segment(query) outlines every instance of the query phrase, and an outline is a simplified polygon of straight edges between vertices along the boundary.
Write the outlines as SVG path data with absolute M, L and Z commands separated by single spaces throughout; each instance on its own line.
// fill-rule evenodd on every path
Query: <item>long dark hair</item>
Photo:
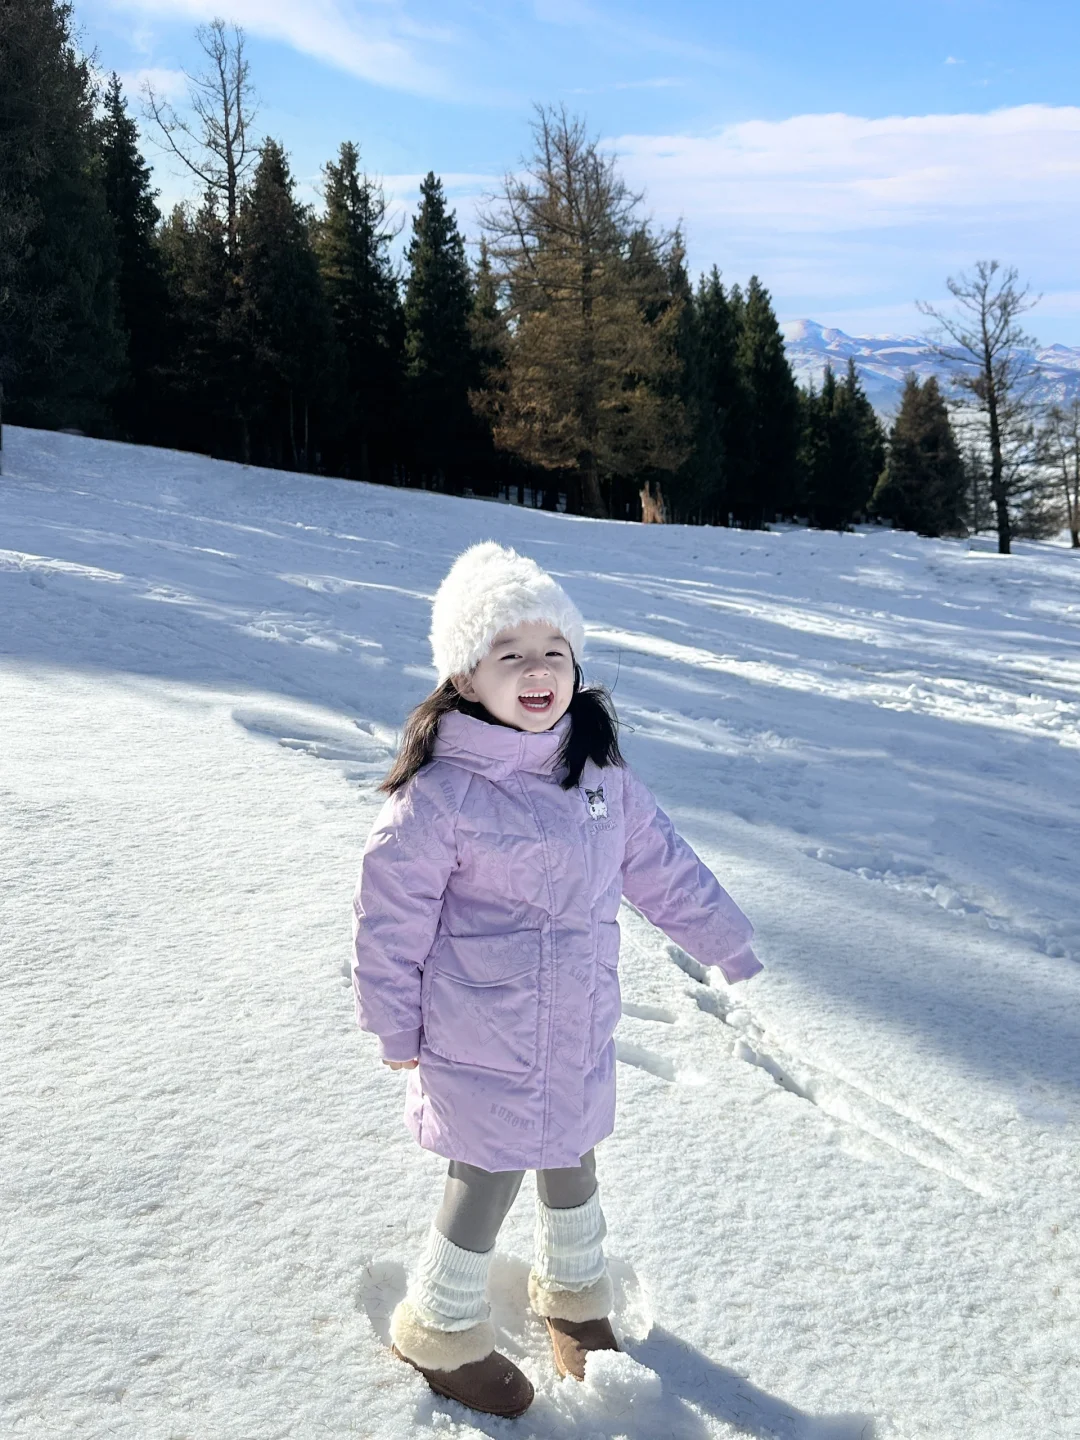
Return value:
M 575 662 L 574 692 L 567 710 L 571 722 L 555 761 L 567 768 L 567 774 L 560 784 L 565 790 L 579 785 L 586 760 L 590 759 L 599 767 L 625 764 L 618 742 L 618 719 L 608 691 L 600 685 L 585 686 L 581 667 Z M 412 710 L 406 720 L 398 753 L 390 770 L 378 789 L 390 795 L 403 788 L 431 759 L 442 716 L 455 710 L 492 724 L 502 724 L 482 706 L 461 696 L 451 680 L 447 679 Z

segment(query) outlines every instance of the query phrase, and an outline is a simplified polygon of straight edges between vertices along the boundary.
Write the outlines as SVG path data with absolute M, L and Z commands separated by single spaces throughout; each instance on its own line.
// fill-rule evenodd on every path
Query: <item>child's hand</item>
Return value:
M 392 1070 L 410 1070 L 418 1067 L 418 1060 L 414 1059 L 402 1062 L 383 1059 L 382 1063 Z

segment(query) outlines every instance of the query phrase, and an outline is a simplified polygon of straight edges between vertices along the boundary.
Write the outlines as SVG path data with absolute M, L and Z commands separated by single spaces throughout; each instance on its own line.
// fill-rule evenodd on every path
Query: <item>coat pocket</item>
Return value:
M 500 934 L 476 936 L 440 936 L 425 967 L 422 990 L 422 1014 L 425 1043 L 433 1052 L 451 1061 L 511 1073 L 525 1073 L 535 1065 L 537 1049 L 538 993 L 541 936 L 539 930 L 526 930 Z
M 592 1013 L 591 1050 L 593 1061 L 597 1060 L 612 1038 L 621 1015 L 621 995 L 617 968 L 620 943 L 620 928 L 617 922 L 600 922 L 597 931 L 597 961 Z

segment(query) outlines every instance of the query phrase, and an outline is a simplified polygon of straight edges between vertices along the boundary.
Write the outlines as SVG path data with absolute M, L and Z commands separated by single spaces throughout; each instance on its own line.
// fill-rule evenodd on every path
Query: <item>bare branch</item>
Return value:
M 188 105 L 195 121 L 179 116 L 172 105 L 156 94 L 148 81 L 144 87 L 144 112 L 163 138 L 167 150 L 179 159 L 206 187 L 224 201 L 230 253 L 235 256 L 239 199 L 244 181 L 256 158 L 257 146 L 251 133 L 258 107 L 250 82 L 243 30 L 218 18 L 196 30 L 196 37 L 208 63 L 208 70 L 195 74 L 184 72 L 188 82 Z

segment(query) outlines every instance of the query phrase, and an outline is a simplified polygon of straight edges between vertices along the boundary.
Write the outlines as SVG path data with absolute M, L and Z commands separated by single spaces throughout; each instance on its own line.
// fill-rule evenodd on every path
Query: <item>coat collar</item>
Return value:
M 571 724 L 569 714 L 564 715 L 550 730 L 533 733 L 487 722 L 456 710 L 442 716 L 433 751 L 433 758 L 443 760 L 492 779 L 503 779 L 517 771 L 549 775 L 555 772 L 557 753 Z

